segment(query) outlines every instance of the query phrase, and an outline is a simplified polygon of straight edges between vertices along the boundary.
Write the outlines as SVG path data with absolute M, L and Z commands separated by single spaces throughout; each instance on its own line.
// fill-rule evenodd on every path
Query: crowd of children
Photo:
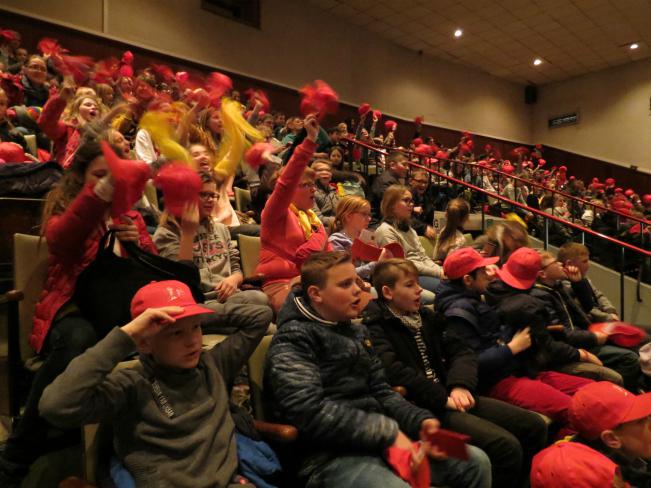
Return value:
M 473 208 L 483 204 L 501 215 L 513 210 L 488 195 L 432 179 L 426 170 L 410 170 L 410 159 L 515 201 L 595 228 L 614 225 L 613 216 L 595 204 L 642 218 L 651 215 L 651 197 L 615 187 L 615 181 L 584 183 L 568 175 L 565 166 L 546 170 L 540 147 L 515 149 L 510 163 L 488 145 L 479 154 L 466 132 L 454 149 L 417 137 L 408 148 L 397 147 L 394 121 L 386 121 L 384 137 L 376 132 L 380 113 L 361 106 L 358 124 L 342 123 L 327 131 L 320 126 L 320 110 L 309 110 L 301 117 L 269 112 L 269 102 L 262 91 L 250 90 L 245 104 L 227 77 L 217 72 L 202 80 L 157 64 L 134 74 L 132 53 L 97 63 L 71 61 L 54 39 L 39 42 L 40 55 L 28 55 L 15 31 L 2 30 L 0 38 L 0 157 L 6 163 L 55 160 L 63 169 L 63 177 L 47 195 L 41 226 L 49 251 L 47 278 L 36 306 L 30 344 L 45 361 L 32 380 L 24 411 L 0 455 L 0 486 L 18 486 L 37 457 L 76 441 L 74 428 L 104 420 L 112 423 L 117 470 L 136 486 L 279 486 L 245 458 L 256 429 L 243 431 L 236 418 L 251 416 L 232 401 L 232 387 L 248 381 L 245 364 L 265 334 L 273 335 L 265 363 L 265 400 L 275 420 L 296 426 L 300 437 L 291 448 L 297 470 L 289 475 L 308 487 L 509 487 L 608 486 L 651 486 L 651 407 L 639 351 L 648 341 L 643 331 L 635 344 L 618 344 L 594 322 L 619 322 L 618 312 L 587 276 L 590 251 L 561 226 L 551 233 L 561 246 L 557 255 L 532 249 L 529 240 L 542 223 L 533 213 L 518 208 L 515 218 L 494 224 L 473 241 L 462 232 Z M 107 329 L 91 321 L 80 298 L 108 232 L 115 237 L 110 252 L 126 258 L 135 248 L 196 271 L 198 294 L 182 278 L 145 284 L 129 301 L 130 315 Z M 236 236 L 259 238 L 255 283 L 246 283 Z M 648 225 L 622 220 L 613 227 L 620 237 L 648 247 Z M 440 440 L 447 430 L 469 436 L 461 457 Z M 579 464 L 602 484 L 564 484 Z M 245 187 L 252 195 L 250 207 L 233 209 L 233 191 Z M 210 350 L 203 350 L 203 332 L 229 336 Z M 142 191 L 150 178 L 157 185 L 161 208 Z M 353 131 L 357 140 L 390 149 L 383 154 L 349 143 Z M 550 192 L 557 188 L 591 202 L 583 206 Z M 137 352 L 139 364 L 118 370 L 117 364 Z M 436 230 L 434 211 L 446 210 L 446 226 Z M 568 435 L 571 441 L 545 447 Z M 391 388 L 406 388 L 406 398 Z M 32 135 L 36 150 L 25 139 Z

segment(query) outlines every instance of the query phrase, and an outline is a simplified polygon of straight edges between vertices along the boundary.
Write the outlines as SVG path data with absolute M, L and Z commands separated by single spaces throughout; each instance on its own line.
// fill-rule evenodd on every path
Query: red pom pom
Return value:
M 114 186 L 114 190 L 111 208 L 111 217 L 117 217 L 130 210 L 133 205 L 142 197 L 146 183 L 151 176 L 151 170 L 148 164 L 143 161 L 136 161 L 125 159 L 121 159 L 117 155 L 106 141 L 101 141 L 101 147 L 102 151 L 111 172 Z
M 645 206 L 647 206 L 651 205 L 651 194 L 646 194 L 642 197 L 642 201 Z
M 82 84 L 89 76 L 90 71 L 94 64 L 94 60 L 88 56 L 72 56 L 64 55 L 59 58 L 53 58 L 56 69 L 63 74 L 68 76 L 72 76 L 77 84 Z
M 175 73 L 175 80 L 182 88 L 186 85 L 189 80 L 189 73 L 188 73 L 184 71 L 180 71 Z
M 384 125 L 385 125 L 385 129 L 390 132 L 394 131 L 397 127 L 397 123 L 395 121 L 391 120 L 387 120 Z
M 624 192 L 624 194 L 625 196 L 630 197 L 635 194 L 634 190 L 630 188 Z
M 191 168 L 184 164 L 179 162 L 172 162 L 165 165 L 158 173 L 155 179 L 155 184 L 163 193 L 165 200 L 165 206 L 168 211 L 177 217 L 181 216 L 186 205 L 197 204 L 202 185 L 201 179 L 198 173 Z
M 540 151 L 542 149 L 542 145 L 540 144 L 536 144 L 535 146 L 535 150 L 536 149 Z
M 57 40 L 50 38 L 44 38 L 39 41 L 37 45 L 37 49 L 45 56 L 60 56 L 68 52 L 68 51 L 60 46 Z
M 440 160 L 443 159 L 448 159 L 449 155 L 448 155 L 447 151 L 440 150 L 435 154 L 435 158 Z
M 270 108 L 270 103 L 266 94 L 261 90 L 255 90 L 251 88 L 247 90 L 246 89 L 245 94 L 248 98 L 250 104 L 255 104 L 253 103 L 259 102 L 263 105 L 261 109 L 268 113 Z
M 128 50 L 123 53 L 121 60 L 124 64 L 132 65 L 134 61 L 134 56 L 132 52 Z
M 415 138 L 414 140 L 413 138 L 412 144 L 416 147 L 417 147 L 423 144 L 423 142 L 422 138 Z
M 418 116 L 414 119 L 414 123 L 417 125 L 421 125 L 422 124 L 424 120 L 424 116 Z
M 570 176 L 569 179 L 570 181 L 574 181 L 576 179 L 575 176 L 571 175 L 573 176 Z
M 471 138 L 471 133 L 467 131 L 464 131 L 462 134 L 462 138 Z
M 371 108 L 370 104 L 366 103 L 364 103 L 360 105 L 358 109 L 358 112 L 360 116 L 363 116 L 368 113 L 371 109 Z
M 194 90 L 193 90 L 188 94 L 187 98 L 190 102 L 194 102 L 201 109 L 207 107 L 211 102 L 209 95 L 203 88 L 199 88 Z
M 328 84 L 321 80 L 316 80 L 312 83 L 304 86 L 300 91 L 302 96 L 301 107 L 301 113 L 305 116 L 311 113 L 317 113 L 320 119 L 327 114 L 335 113 L 338 109 L 339 97 Z
M 244 155 L 245 161 L 253 168 L 257 168 L 265 164 L 270 153 L 273 151 L 274 147 L 272 144 L 263 142 L 258 142 L 251 147 Z
M 490 153 L 493 149 L 492 145 L 488 144 L 487 143 L 484 147 L 484 152 L 486 153 Z
M 373 113 L 374 117 L 379 120 L 382 116 L 382 112 L 379 110 L 374 110 Z
M 151 68 L 154 73 L 160 81 L 167 83 L 172 83 L 175 79 L 175 75 L 173 71 L 169 66 L 162 64 L 157 64 L 153 63 L 155 64 L 151 64 Z
M 607 178 L 605 181 L 606 185 L 610 186 L 614 186 L 615 184 L 615 179 L 613 178 Z
M 567 167 L 563 165 L 559 167 L 559 172 L 564 173 L 568 172 L 567 171 Z
M 539 167 L 543 167 L 546 163 L 546 160 L 545 160 L 541 158 L 538 161 L 538 165 Z
M 231 78 L 219 72 L 212 72 L 206 81 L 206 89 L 207 89 L 211 104 L 214 107 L 218 107 L 220 103 L 220 99 L 233 88 L 233 84 Z
M 466 143 L 470 150 L 472 150 L 474 147 L 474 141 L 472 140 L 468 140 Z
M 599 180 L 597 177 L 593 177 L 592 182 L 592 183 L 596 183 L 600 181 Z
M 432 149 L 429 145 L 424 144 L 420 144 L 415 148 L 415 152 L 419 155 L 424 156 L 433 154 Z
M 502 171 L 509 174 L 512 174 L 515 170 L 514 166 L 511 165 L 511 164 L 507 164 L 502 167 Z

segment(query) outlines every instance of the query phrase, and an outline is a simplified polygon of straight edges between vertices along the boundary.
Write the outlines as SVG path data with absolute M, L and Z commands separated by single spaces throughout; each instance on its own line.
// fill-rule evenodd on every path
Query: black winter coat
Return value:
M 540 300 L 544 304 L 549 322 L 547 325 L 554 325 L 559 324 L 564 326 L 564 332 L 553 332 L 552 335 L 555 339 L 567 342 L 573 346 L 579 348 L 590 348 L 598 346 L 597 340 L 595 335 L 586 329 L 589 324 L 589 320 L 587 316 L 573 300 L 567 294 L 560 283 L 556 287 L 551 287 L 538 283 L 530 291 L 531 296 Z
M 439 416 L 444 414 L 449 391 L 455 387 L 463 387 L 473 392 L 477 386 L 477 372 L 478 362 L 477 355 L 461 341 L 457 339 L 447 340 L 444 333 L 445 327 L 444 318 L 423 307 L 420 312 L 422 319 L 422 335 L 427 347 L 427 358 L 438 382 L 426 378 L 425 368 L 413 333 L 396 317 L 387 308 L 384 304 L 372 302 L 367 308 L 364 315 L 364 323 L 368 328 L 373 342 L 373 346 L 383 363 L 390 384 L 404 386 L 407 390 L 407 399 L 422 407 L 430 410 Z
M 578 349 L 562 341 L 554 340 L 545 327 L 551 323 L 546 308 L 542 301 L 530 295 L 528 290 L 519 290 L 509 286 L 501 280 L 494 280 L 489 286 L 486 295 L 487 303 L 495 307 L 503 324 L 509 328 L 511 337 L 519 330 L 530 327 L 532 342 L 532 346 L 527 350 L 520 353 L 520 361 L 526 365 L 524 373 L 531 377 L 535 377 L 542 370 L 555 368 L 571 362 L 579 361 L 580 357 Z
M 336 323 L 321 319 L 300 294 L 290 294 L 279 314 L 277 332 L 274 336 L 267 355 L 265 369 L 265 383 L 277 418 L 299 428 L 301 440 L 306 441 L 306 454 L 326 454 L 325 458 L 346 452 L 380 454 L 395 441 L 399 429 L 412 438 L 417 438 L 422 420 L 435 417 L 431 412 L 414 406 L 392 390 L 387 381 L 382 364 L 372 347 L 367 327 L 348 322 Z

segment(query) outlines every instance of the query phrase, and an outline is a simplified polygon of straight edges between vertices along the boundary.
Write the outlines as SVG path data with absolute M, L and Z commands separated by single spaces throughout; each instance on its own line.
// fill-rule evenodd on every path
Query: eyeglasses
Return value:
M 402 198 L 401 201 L 407 205 L 413 205 L 414 203 L 413 199 L 411 198 Z
M 429 182 L 426 180 L 413 179 L 412 182 L 415 183 L 422 184 L 426 184 Z
M 556 260 L 552 261 L 547 264 L 548 265 L 542 266 L 542 270 L 544 270 L 552 265 L 556 264 L 560 264 L 562 267 L 562 263 L 560 261 Z
M 43 66 L 37 65 L 29 65 L 25 68 L 35 71 L 47 72 L 47 68 Z
M 200 191 L 199 196 L 202 200 L 217 200 L 219 199 L 219 195 L 218 193 L 210 192 L 201 192 Z
M 312 182 L 303 182 L 305 183 L 301 183 L 297 186 L 302 189 L 316 189 L 316 183 Z

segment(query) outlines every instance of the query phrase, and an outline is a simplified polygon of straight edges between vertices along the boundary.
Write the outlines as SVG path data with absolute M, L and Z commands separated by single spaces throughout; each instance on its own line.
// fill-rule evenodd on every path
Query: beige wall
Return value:
M 262 30 L 257 30 L 200 10 L 200 0 L 0 0 L 0 6 L 19 12 L 90 31 L 182 57 L 290 87 L 297 88 L 314 78 L 323 78 L 331 84 L 343 101 L 355 104 L 368 102 L 388 114 L 409 119 L 422 114 L 430 124 L 525 143 L 531 142 L 531 108 L 523 103 L 523 87 L 461 66 L 420 57 L 416 53 L 389 43 L 371 33 L 363 32 L 298 0 L 262 0 Z
M 647 172 L 651 172 L 651 59 L 642 61 L 590 74 L 566 81 L 541 87 L 538 93 L 538 102 L 534 107 L 533 138 L 535 142 L 557 147 L 568 151 L 616 163 L 627 167 L 632 164 Z M 579 110 L 580 124 L 548 130 L 547 123 L 549 117 Z

